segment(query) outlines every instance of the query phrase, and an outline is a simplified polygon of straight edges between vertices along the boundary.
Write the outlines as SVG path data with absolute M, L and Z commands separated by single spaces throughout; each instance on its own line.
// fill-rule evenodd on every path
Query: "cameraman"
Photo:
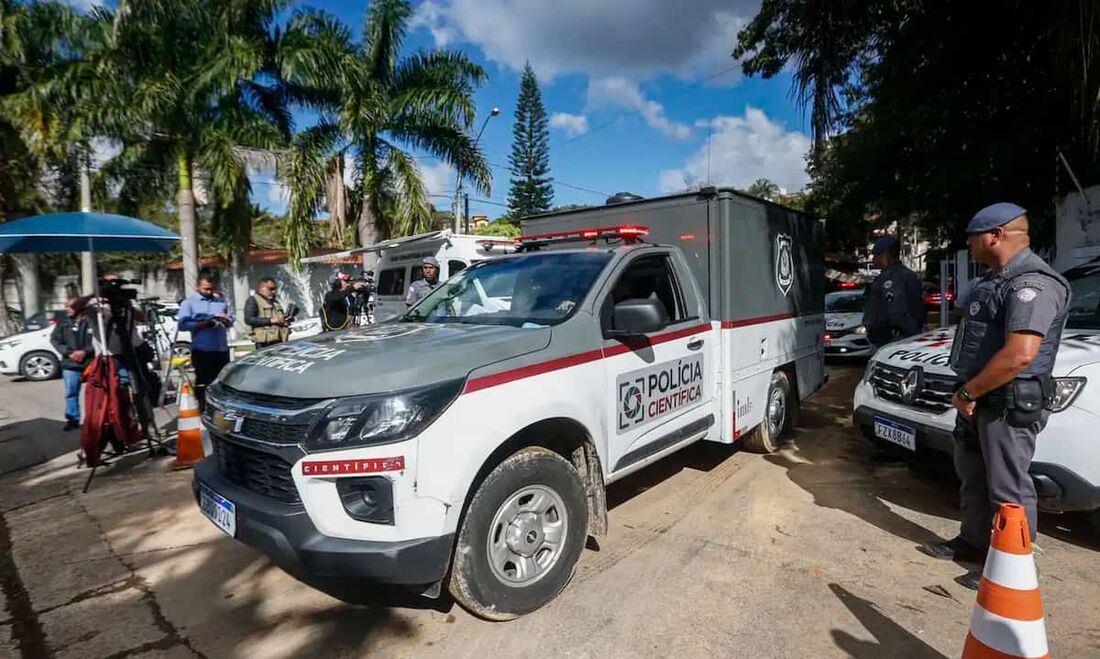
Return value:
M 368 291 L 368 284 L 363 281 L 353 281 L 350 274 L 340 273 L 332 283 L 332 289 L 324 296 L 322 310 L 322 323 L 324 331 L 332 331 L 344 329 L 350 325 L 354 297 L 359 293 Z
M 274 278 L 264 277 L 260 281 L 254 294 L 247 299 L 244 306 L 244 322 L 249 328 L 249 333 L 257 349 L 284 342 L 288 339 L 288 315 L 276 297 L 277 284 Z
M 121 279 L 117 274 L 110 273 L 101 278 L 99 282 L 99 296 L 80 298 L 89 304 L 88 321 L 96 341 L 105 354 L 113 357 L 118 366 L 119 380 L 124 386 L 129 384 L 128 370 L 134 365 L 125 357 L 144 343 L 138 324 L 145 319 L 144 313 L 136 301 L 136 292 L 123 287 L 130 281 Z M 105 343 L 100 335 L 101 324 L 108 338 Z M 129 346 L 123 346 L 121 336 L 128 337 Z M 97 312 L 101 319 L 95 318 Z
M 223 367 L 229 362 L 228 329 L 234 322 L 227 303 L 216 291 L 213 281 L 207 276 L 201 276 L 198 281 L 197 291 L 180 303 L 178 321 L 179 329 L 191 332 L 191 360 L 195 375 L 195 394 L 200 410 L 204 410 L 206 387 L 215 380 Z

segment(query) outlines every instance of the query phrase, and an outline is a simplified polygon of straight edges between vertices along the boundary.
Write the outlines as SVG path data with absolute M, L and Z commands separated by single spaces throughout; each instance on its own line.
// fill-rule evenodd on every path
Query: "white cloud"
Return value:
M 805 157 L 811 146 L 810 138 L 801 132 L 788 130 L 782 125 L 770 119 L 759 109 L 747 106 L 743 116 L 723 116 L 698 124 L 713 130 L 701 149 L 691 156 L 682 168 L 662 171 L 659 180 L 661 192 L 675 192 L 697 183 L 746 188 L 759 178 L 767 178 L 785 190 L 794 191 L 803 188 L 810 180 L 805 168 Z
M 432 204 L 438 208 L 446 208 L 451 205 L 454 192 L 454 168 L 446 163 L 440 163 L 433 165 L 426 165 L 421 162 L 419 165 L 421 174 L 421 178 L 429 195 L 447 195 L 446 199 L 437 196 L 432 198 Z
M 86 12 L 91 10 L 91 9 L 104 6 L 104 0 L 67 0 L 67 4 L 76 9 Z
M 590 80 L 588 88 L 588 108 L 593 110 L 618 107 L 639 113 L 648 125 L 664 134 L 677 139 L 689 139 L 692 135 L 692 128 L 686 124 L 675 122 L 667 118 L 664 107 L 658 102 L 645 98 L 637 84 L 623 77 L 608 77 Z
M 552 115 L 549 122 L 551 127 L 562 129 L 570 138 L 588 132 L 589 126 L 587 116 L 559 112 Z
M 755 14 L 760 0 L 693 0 L 689 3 L 660 0 L 620 0 L 613 2 L 575 0 L 425 0 L 418 8 L 412 25 L 429 29 L 438 46 L 467 41 L 478 46 L 487 58 L 518 71 L 529 60 L 545 82 L 562 73 L 586 73 L 597 77 L 618 76 L 641 80 L 665 73 L 689 79 L 735 65 L 730 56 L 739 29 Z M 735 83 L 740 77 L 735 70 L 714 83 Z
M 92 162 L 91 165 L 93 169 L 98 169 L 121 153 L 122 149 L 122 144 L 120 141 L 98 137 L 94 137 L 91 142 L 92 155 L 91 158 Z

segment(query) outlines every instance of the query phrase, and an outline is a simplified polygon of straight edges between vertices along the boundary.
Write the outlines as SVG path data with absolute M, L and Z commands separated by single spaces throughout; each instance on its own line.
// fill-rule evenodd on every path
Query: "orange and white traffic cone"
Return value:
M 1021 505 L 1002 504 L 994 522 L 991 544 L 978 590 L 977 601 L 962 655 L 963 659 L 1047 658 L 1049 654 L 1043 611 L 1026 515 Z
M 181 387 L 178 404 L 179 410 L 177 425 L 176 459 L 170 464 L 172 469 L 177 470 L 191 467 L 198 462 L 204 459 L 205 455 L 201 432 L 200 411 L 189 382 L 184 382 Z

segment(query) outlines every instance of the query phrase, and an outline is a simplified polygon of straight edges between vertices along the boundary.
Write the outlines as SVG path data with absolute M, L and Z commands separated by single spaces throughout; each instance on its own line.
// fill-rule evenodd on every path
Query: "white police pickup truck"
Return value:
M 1050 512 L 1091 511 L 1094 525 L 1100 527 L 1100 351 L 1100 260 L 1066 271 L 1074 297 L 1053 373 L 1057 384 L 1057 394 L 1047 426 L 1038 437 L 1036 451 L 1030 471 L 1038 493 L 1040 509 Z M 951 403 L 956 378 L 948 365 L 955 327 L 930 332 L 882 347 L 870 361 L 854 395 L 854 421 L 868 440 L 892 443 L 911 451 L 928 449 L 952 454 L 955 411 Z
M 729 190 L 713 190 L 526 219 L 518 251 L 484 259 L 447 280 L 396 321 L 318 335 L 252 353 L 228 365 L 208 391 L 203 422 L 212 439 L 213 455 L 194 468 L 194 491 L 201 510 L 224 532 L 268 555 L 299 578 L 340 597 L 388 583 L 437 597 L 445 585 L 458 602 L 480 616 L 500 621 L 530 612 L 550 601 L 568 584 L 589 535 L 601 536 L 608 526 L 604 487 L 700 439 L 771 452 L 795 418 L 798 404 L 823 384 L 823 225 L 797 212 Z

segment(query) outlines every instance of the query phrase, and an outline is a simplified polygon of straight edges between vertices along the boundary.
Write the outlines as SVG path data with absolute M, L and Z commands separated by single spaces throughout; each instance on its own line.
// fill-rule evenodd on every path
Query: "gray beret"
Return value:
M 969 223 L 966 229 L 967 234 L 983 233 L 1008 223 L 1026 213 L 1025 209 L 1015 204 L 1006 202 L 999 202 L 986 207 L 977 212 Z

